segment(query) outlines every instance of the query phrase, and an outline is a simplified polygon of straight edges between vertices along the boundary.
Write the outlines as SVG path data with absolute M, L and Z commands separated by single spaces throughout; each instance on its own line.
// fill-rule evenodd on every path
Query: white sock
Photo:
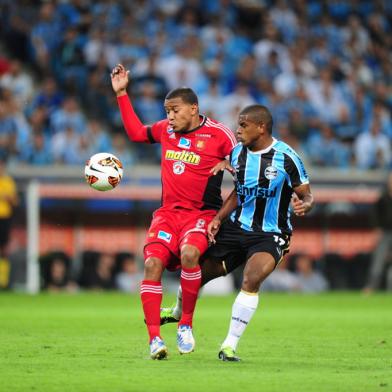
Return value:
M 254 313 L 258 305 L 259 298 L 258 293 L 252 294 L 241 291 L 236 298 L 232 308 L 232 314 L 228 334 L 221 347 L 231 347 L 235 351 L 239 341 L 246 328 Z
M 173 316 L 179 319 L 181 318 L 182 314 L 182 290 L 180 285 L 177 292 L 176 303 L 176 304 L 173 311 Z

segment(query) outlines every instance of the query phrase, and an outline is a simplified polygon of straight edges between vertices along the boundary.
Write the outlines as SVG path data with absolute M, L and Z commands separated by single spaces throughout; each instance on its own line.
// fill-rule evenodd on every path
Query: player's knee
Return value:
M 196 267 L 199 263 L 200 251 L 194 246 L 188 245 L 186 245 L 182 247 L 181 252 L 181 264 L 183 267 L 190 268 Z
M 160 280 L 162 275 L 163 269 L 163 264 L 161 260 L 155 257 L 150 257 L 145 261 L 144 268 L 144 279 L 149 280 Z
M 253 293 L 257 293 L 258 292 L 263 279 L 254 276 L 248 275 L 244 275 L 243 277 L 242 286 L 242 290 Z

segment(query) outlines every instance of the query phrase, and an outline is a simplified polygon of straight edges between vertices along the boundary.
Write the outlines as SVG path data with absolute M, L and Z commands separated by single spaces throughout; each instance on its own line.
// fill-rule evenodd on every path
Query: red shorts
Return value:
M 195 211 L 175 209 L 177 210 L 164 210 L 160 209 L 155 212 L 149 229 L 147 233 L 144 250 L 145 259 L 152 256 L 160 257 L 166 269 L 173 271 L 181 266 L 180 259 L 181 247 L 186 244 L 196 246 L 202 255 L 208 249 L 207 227 L 216 214 L 216 210 Z M 165 256 L 162 251 L 159 255 L 154 255 L 152 244 L 160 244 L 170 251 Z

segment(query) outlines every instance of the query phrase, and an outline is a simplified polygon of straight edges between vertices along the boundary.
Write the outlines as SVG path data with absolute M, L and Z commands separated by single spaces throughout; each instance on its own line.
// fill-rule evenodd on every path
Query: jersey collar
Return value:
M 180 134 L 188 134 L 197 130 L 204 126 L 207 120 L 207 117 L 203 115 L 200 115 L 201 119 L 201 120 L 200 124 L 196 127 L 190 130 L 180 132 Z
M 269 146 L 262 150 L 254 151 L 249 150 L 251 149 L 247 149 L 249 153 L 254 154 L 264 154 L 270 151 L 273 146 L 277 143 L 277 139 L 273 137 L 273 141 L 272 142 Z

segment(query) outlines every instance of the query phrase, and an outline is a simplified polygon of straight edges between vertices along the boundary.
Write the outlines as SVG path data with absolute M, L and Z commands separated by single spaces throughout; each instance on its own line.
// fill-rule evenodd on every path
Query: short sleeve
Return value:
M 230 155 L 233 149 L 237 144 L 237 142 L 234 133 L 228 128 L 221 124 L 219 124 L 222 131 L 220 135 L 221 135 L 221 142 L 222 150 L 221 148 L 222 155 L 223 157 L 228 158 Z
M 309 184 L 309 177 L 302 161 L 297 154 L 293 153 L 291 154 L 285 154 L 285 160 L 284 167 L 285 165 L 285 170 L 289 176 L 292 189 L 303 184 Z
M 156 143 L 160 143 L 161 141 L 162 133 L 164 132 L 168 132 L 168 121 L 166 120 L 162 120 L 158 122 L 157 122 L 150 126 L 147 126 L 147 137 L 149 141 L 151 144 Z

